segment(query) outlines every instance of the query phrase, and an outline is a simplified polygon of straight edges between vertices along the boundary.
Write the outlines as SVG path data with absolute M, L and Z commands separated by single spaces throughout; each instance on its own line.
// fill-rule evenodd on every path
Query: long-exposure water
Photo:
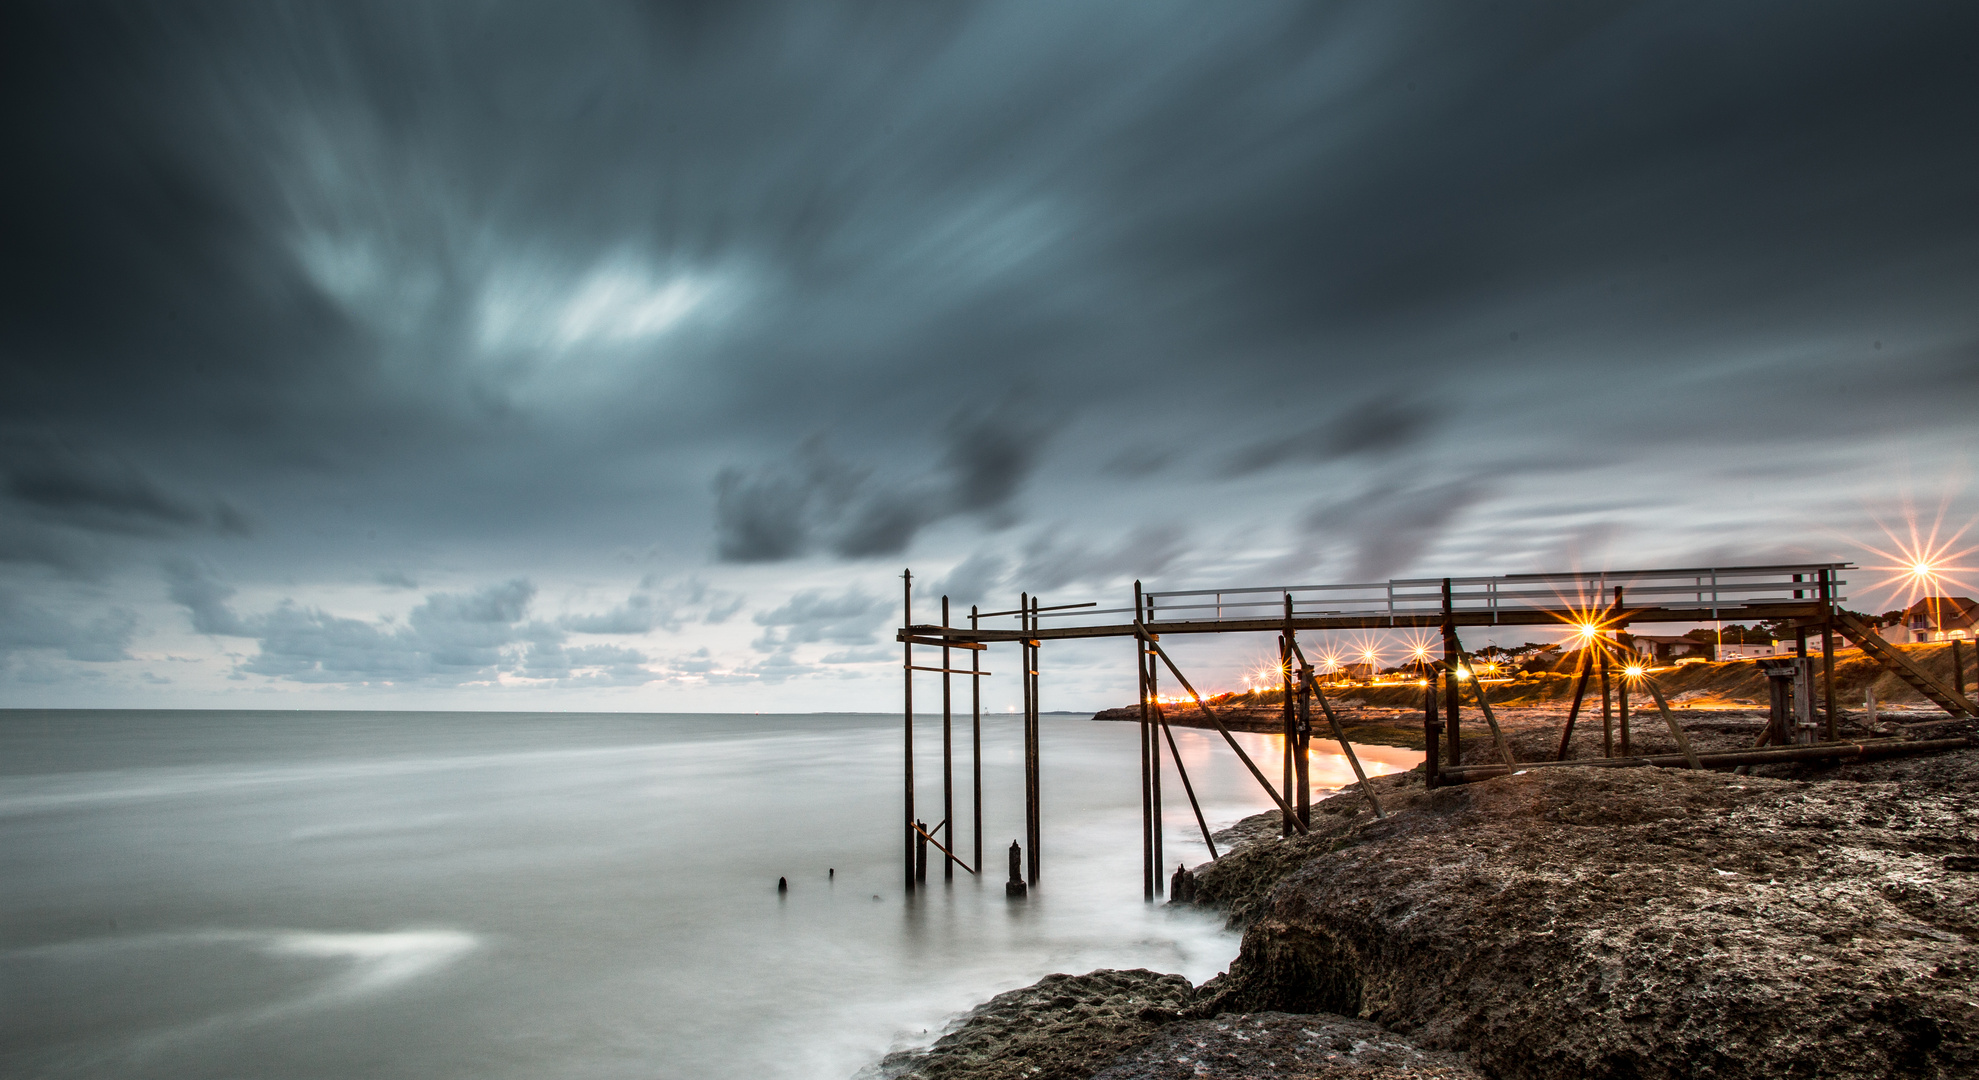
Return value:
M 1044 882 L 1027 902 L 1003 898 L 1004 850 L 1022 831 L 1018 721 L 1004 715 L 985 719 L 985 878 L 942 883 L 937 855 L 929 888 L 910 900 L 901 885 L 899 716 L 15 711 L 0 713 L 0 1073 L 32 1077 L 845 1078 L 890 1049 L 930 1042 L 960 1010 L 1052 972 L 1143 966 L 1202 980 L 1226 967 L 1238 943 L 1215 916 L 1142 903 L 1136 726 L 1046 715 L 1043 726 Z M 1270 805 L 1217 735 L 1175 731 L 1213 829 Z M 1208 858 L 1172 772 L 1167 788 L 1167 868 Z M 920 722 L 920 817 L 940 819 L 939 718 Z M 957 836 L 968 855 L 967 720 L 958 725 Z M 1349 779 L 1343 760 L 1314 746 L 1314 789 L 1333 789 Z M 1411 768 L 1418 753 L 1374 746 L 1363 750 L 1373 772 Z M 1254 756 L 1278 762 L 1275 736 L 1239 735 Z

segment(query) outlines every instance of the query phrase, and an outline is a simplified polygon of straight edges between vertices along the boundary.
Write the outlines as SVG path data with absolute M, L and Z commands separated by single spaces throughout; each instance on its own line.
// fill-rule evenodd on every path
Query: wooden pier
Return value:
M 1011 610 L 970 612 L 967 626 L 954 625 L 944 596 L 938 624 L 913 621 L 912 572 L 904 573 L 904 620 L 895 637 L 905 648 L 905 880 L 909 893 L 925 883 L 928 845 L 941 850 L 945 881 L 959 862 L 971 874 L 983 868 L 980 679 L 990 676 L 982 661 L 992 646 L 1016 644 L 1022 703 L 1025 819 L 1021 883 L 1013 855 L 1011 895 L 1024 895 L 1041 881 L 1043 827 L 1039 764 L 1040 660 L 1044 642 L 1119 637 L 1135 641 L 1140 718 L 1144 891 L 1149 901 L 1161 896 L 1163 745 L 1214 860 L 1217 851 L 1158 697 L 1165 668 L 1279 808 L 1287 835 L 1310 825 L 1306 764 L 1316 706 L 1355 772 L 1359 788 L 1377 816 L 1384 812 L 1297 637 L 1311 631 L 1433 629 L 1441 636 L 1442 657 L 1421 659 L 1428 784 L 1461 783 L 1528 767 L 1515 761 L 1480 680 L 1464 678 L 1472 664 L 1460 634 L 1476 627 L 1542 627 L 1579 634 L 1577 685 L 1554 764 L 1564 762 L 1589 681 L 1598 674 L 1604 725 L 1604 756 L 1582 764 L 1723 767 L 1781 760 L 1875 756 L 1899 751 L 1883 742 L 1840 743 L 1834 680 L 1836 636 L 1847 639 L 1955 717 L 1979 716 L 1963 692 L 1909 662 L 1858 618 L 1838 607 L 1848 562 L 1411 579 L 1372 583 L 1152 591 L 1136 582 L 1129 607 L 1101 607 L 1098 602 L 1046 605 L 1027 592 Z M 1694 752 L 1654 681 L 1641 676 L 1616 679 L 1607 636 L 1635 625 L 1724 620 L 1771 621 L 1794 630 L 1796 654 L 1774 679 L 1773 718 L 1755 747 L 1735 754 Z M 1193 634 L 1275 634 L 1283 689 L 1284 760 L 1276 783 L 1253 761 L 1161 645 L 1163 637 Z M 938 672 L 942 681 L 943 822 L 931 830 L 915 817 L 913 675 Z M 970 678 L 973 862 L 954 855 L 953 678 Z M 1627 693 L 1631 685 L 1645 688 L 1681 753 L 1647 759 L 1632 754 Z M 1467 682 L 1502 765 L 1462 766 L 1461 691 Z M 1818 705 L 1809 636 L 1822 642 Z M 941 649 L 939 666 L 916 663 L 915 647 Z M 953 666 L 955 649 L 970 653 L 968 669 Z

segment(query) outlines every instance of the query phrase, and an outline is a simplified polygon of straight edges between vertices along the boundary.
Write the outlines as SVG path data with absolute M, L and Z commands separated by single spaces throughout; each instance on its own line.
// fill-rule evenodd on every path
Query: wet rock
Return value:
M 1167 1026 L 1096 1074 L 1092 1080 L 1248 1080 L 1273 1077 L 1330 1080 L 1484 1080 L 1484 1076 L 1455 1055 L 1424 1050 L 1405 1038 L 1369 1023 L 1335 1015 L 1227 1014 L 1212 1020 L 1188 1021 Z
M 1122 1052 L 1148 1039 L 1163 1025 L 1174 1022 L 1193 999 L 1193 986 L 1182 976 L 1140 970 L 1099 970 L 1083 975 L 1052 975 L 1031 986 L 999 995 L 970 1013 L 958 1028 L 927 1049 L 890 1055 L 879 1064 L 877 1075 L 896 1080 L 1086 1080 Z
M 1345 811 L 1316 814 L 1313 837 L 1254 843 L 1214 866 L 1197 868 L 1199 893 L 1248 921 L 1240 959 L 1201 990 L 1190 1014 L 1335 1012 L 1376 1023 L 1428 1050 L 1462 1051 L 1482 1070 L 1500 1077 L 1965 1077 L 1979 1073 L 1979 875 L 1949 869 L 1948 860 L 1979 856 L 1979 804 L 1969 783 L 1908 790 L 1899 782 L 1800 782 L 1673 770 L 1549 769 L 1433 792 L 1402 790 L 1387 821 Z

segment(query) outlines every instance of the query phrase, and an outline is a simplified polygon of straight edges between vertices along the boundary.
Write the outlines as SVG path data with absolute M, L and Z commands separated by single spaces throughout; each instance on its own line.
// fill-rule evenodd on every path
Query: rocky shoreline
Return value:
M 1377 779 L 1389 816 L 1378 822 L 1351 791 L 1316 803 L 1311 835 L 1279 840 L 1273 813 L 1252 818 L 1232 833 L 1252 838 L 1219 861 L 1193 869 L 1196 903 L 1224 910 L 1245 936 L 1231 970 L 1198 987 L 1147 971 L 1058 976 L 992 1000 L 928 1050 L 892 1056 L 873 1071 L 891 1077 L 1063 1080 L 1265 1076 L 1388 1078 L 1967 1077 L 1979 1072 L 1979 747 L 1934 755 L 1833 766 L 1766 766 L 1758 776 L 1666 769 L 1550 768 L 1429 792 L 1420 770 Z M 1499 718 L 1522 761 L 1557 748 L 1558 710 Z M 1758 716 L 1685 716 L 1684 729 L 1699 744 L 1748 742 Z M 1481 723 L 1467 725 L 1466 762 L 1495 759 Z M 1931 723 L 1931 734 L 1974 734 L 1970 723 Z M 1671 738 L 1650 728 L 1636 737 L 1644 752 Z

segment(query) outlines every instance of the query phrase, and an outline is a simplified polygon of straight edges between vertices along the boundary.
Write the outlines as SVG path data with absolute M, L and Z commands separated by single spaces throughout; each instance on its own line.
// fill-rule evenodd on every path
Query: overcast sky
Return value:
M 1912 511 L 1953 531 L 1979 515 L 1970 470 L 1979 442 L 1979 9 L 1965 3 L 913 3 L 844 5 L 8 4 L 0 37 L 8 165 L 0 179 L 0 705 L 712 710 L 897 708 L 900 570 L 959 605 L 1122 598 L 1129 588 L 1378 580 L 1394 576 L 1876 558 Z M 1046 706 L 1085 708 L 1132 696 L 1129 648 L 1047 650 Z M 1209 684 L 1228 685 L 1249 642 L 1195 647 Z

